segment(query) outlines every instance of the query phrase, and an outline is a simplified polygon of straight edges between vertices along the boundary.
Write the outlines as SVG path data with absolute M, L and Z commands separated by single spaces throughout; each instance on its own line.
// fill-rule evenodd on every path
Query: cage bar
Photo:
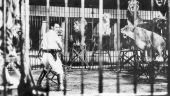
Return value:
M 133 85 L 134 83 L 134 92 L 136 95 L 137 91 L 137 67 L 139 64 L 140 63 L 136 61 L 137 57 L 136 55 L 135 57 L 134 60 L 135 58 L 134 63 L 134 80 Z M 137 25 L 135 21 L 137 18 L 137 9 L 135 5 L 134 7 L 134 26 L 138 26 Z M 134 0 L 135 4 L 138 3 L 136 2 L 138 1 Z M 134 50 L 133 53 L 136 53 L 136 50 Z M 136 38 L 135 39 L 136 41 Z
M 117 58 L 121 57 L 120 56 L 119 52 L 120 54 L 120 29 L 119 31 L 120 27 L 120 0 L 117 0 L 117 16 L 116 14 L 117 18 L 117 27 L 116 25 L 117 29 L 116 32 L 117 30 L 117 41 L 116 44 L 117 42 L 116 48 L 117 46 L 116 50 L 117 48 L 116 53 Z M 116 79 L 117 79 L 116 90 L 117 93 L 120 93 L 120 78 L 119 71 L 120 67 L 120 63 L 118 60 L 116 67 L 117 67 L 116 72 L 117 70 L 116 75 L 117 76 Z
M 3 26 L 3 31 L 1 32 L 5 33 L 3 35 L 3 46 L 4 50 L 3 48 L 4 53 L 3 51 L 4 55 L 4 63 L 3 74 L 7 73 L 6 72 L 6 67 L 5 69 L 6 64 L 5 66 L 6 62 L 6 52 L 7 44 L 6 46 L 7 42 L 6 43 L 7 36 L 7 32 L 6 34 L 7 28 L 6 29 L 7 26 L 6 21 L 7 17 L 6 19 L 6 12 L 7 14 L 6 9 L 7 9 L 6 0 L 4 0 L 0 1 L 4 4 L 2 5 L 3 7 L 3 21 L 2 21 L 4 25 Z M 4 90 L 3 93 L 4 91 L 4 96 L 7 96 L 7 92 L 6 85 L 4 85 L 7 83 L 6 76 L 3 77 L 3 81 L 5 84 L 2 86 L 4 86 Z
M 170 75 L 169 76 L 168 74 L 170 74 L 170 55 L 169 56 L 170 52 L 170 39 L 168 38 L 168 45 L 167 43 L 168 47 L 168 66 L 167 70 L 168 72 L 167 73 L 167 78 L 168 82 L 167 89 L 168 95 L 170 95 Z M 170 30 L 169 32 L 170 28 L 170 18 L 169 20 L 170 16 L 170 0 L 168 0 L 168 11 L 169 9 L 167 16 L 168 14 L 168 26 L 169 24 L 168 29 L 168 36 L 169 38 L 170 36 Z
M 103 33 L 102 29 L 103 25 L 102 27 L 103 22 L 102 24 L 103 16 L 103 0 L 100 0 L 99 3 L 99 32 L 98 30 L 99 34 L 99 93 L 103 93 L 103 65 L 102 61 L 103 63 L 103 59 L 102 48 L 103 50 L 102 46 L 103 44 L 102 43 L 102 39 Z
M 85 14 L 84 10 L 85 4 L 85 0 L 81 0 L 81 13 L 80 11 L 81 17 L 81 35 L 83 39 L 84 35 L 84 25 L 85 27 L 84 21 L 85 17 L 84 19 L 84 12 Z M 81 68 L 81 69 L 81 94 L 84 94 L 84 74 L 83 76 L 84 72 L 83 68 Z M 85 58 L 84 55 L 84 50 L 81 54 L 82 58 L 84 59 Z M 81 44 L 83 45 L 85 42 L 85 40 L 84 42 L 81 38 Z M 81 60 L 81 65 L 84 66 L 84 62 L 82 61 Z M 82 46 L 82 47 L 83 47 L 84 46 Z

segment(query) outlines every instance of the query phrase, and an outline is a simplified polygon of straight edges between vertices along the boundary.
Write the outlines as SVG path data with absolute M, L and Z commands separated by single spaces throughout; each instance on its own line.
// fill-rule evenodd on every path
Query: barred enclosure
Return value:
M 30 5 L 30 58 L 31 64 L 33 67 L 34 68 L 38 68 L 41 62 L 40 61 L 37 57 L 38 50 L 40 49 L 42 37 L 41 26 L 42 26 L 42 22 L 46 20 L 46 6 L 38 5 Z M 105 54 L 103 56 L 104 61 L 102 61 L 106 63 L 106 68 L 111 66 L 113 65 L 114 67 L 114 62 L 118 62 L 117 61 L 114 55 L 115 54 L 114 51 L 117 50 L 117 20 L 118 14 L 117 9 L 103 9 L 103 13 L 108 13 L 111 15 L 110 19 L 111 35 L 108 42 L 109 42 L 107 47 L 104 47 Z M 92 62 L 91 59 L 97 59 L 96 56 L 92 56 L 93 41 L 94 35 L 97 35 L 99 31 L 99 25 L 98 27 L 99 19 L 99 9 L 97 8 L 85 8 L 85 20 L 86 18 L 88 25 L 87 23 L 88 30 L 86 38 L 87 50 L 87 62 L 91 63 Z M 50 21 L 48 22 L 57 21 L 61 23 L 59 24 L 65 23 L 65 11 L 64 7 L 56 6 L 50 6 L 49 13 L 50 14 L 49 19 Z M 69 35 L 74 31 L 73 29 L 74 19 L 82 17 L 80 16 L 80 12 L 81 8 L 75 7 L 69 7 L 68 10 L 68 35 Z M 139 13 L 140 17 L 145 21 L 143 22 L 148 22 L 152 20 L 152 18 L 156 17 L 159 15 L 159 11 L 156 11 L 158 10 L 152 12 L 153 14 L 151 15 L 151 11 L 145 10 L 139 10 Z M 122 28 L 127 24 L 126 9 L 122 9 L 121 11 L 120 9 L 120 28 Z M 122 46 L 121 49 L 130 49 L 131 45 L 130 47 L 127 43 L 130 41 L 128 37 L 128 39 L 123 38 L 123 36 L 124 35 L 120 34 L 120 41 Z M 131 56 L 132 52 L 128 52 L 129 56 Z M 76 62 L 78 63 L 79 62 L 80 63 L 78 59 Z M 80 64 L 74 64 L 79 66 Z M 98 65 L 97 63 L 96 65 L 95 69 Z M 129 66 L 131 67 L 128 63 L 127 66 Z M 110 57 L 109 55 L 110 53 Z
M 99 95 L 103 96 L 107 95 L 124 96 L 142 96 L 140 95 L 149 96 L 169 96 L 170 92 L 170 77 L 168 74 L 170 73 L 169 56 L 169 36 L 170 38 L 169 30 L 169 16 L 170 2 L 167 0 L 162 0 L 162 2 L 158 0 L 41 0 L 37 1 L 33 0 L 29 0 L 29 59 L 30 69 L 29 74 L 33 87 L 32 93 L 36 96 L 51 96 L 55 95 L 66 96 L 74 95 L 91 96 Z M 50 50 L 43 49 L 43 40 L 45 35 L 51 28 L 50 24 L 53 22 L 58 22 L 60 26 L 59 32 L 57 33 L 63 44 L 62 48 L 63 49 L 56 53 L 59 54 L 59 58 L 55 58 L 51 52 L 53 59 L 61 59 L 64 72 L 63 85 L 64 89 L 60 90 L 61 81 L 59 82 L 61 74 L 55 72 L 51 66 L 46 69 L 42 61 L 43 54 Z M 21 51 L 20 55 L 21 57 L 20 63 L 24 62 Z M 9 65 L 8 68 L 11 69 L 13 65 Z M 13 76 L 13 69 L 11 73 Z M 27 26 L 26 24 L 21 26 Z M 44 75 L 42 79 L 42 75 Z
M 86 48 L 84 52 L 83 61 L 85 65 L 84 68 L 81 63 L 82 62 L 81 58 L 75 56 L 73 61 L 69 61 L 70 59 L 69 53 L 75 50 L 71 51 L 73 47 L 70 42 L 70 36 L 74 30 L 74 19 L 83 17 L 81 12 L 82 10 L 80 3 L 80 1 L 76 7 L 73 6 L 67 8 L 62 5 L 52 6 L 49 7 L 49 22 L 58 21 L 62 27 L 62 24 L 66 24 L 64 30 L 64 31 L 69 33 L 63 33 L 62 36 L 63 43 L 69 47 L 64 51 L 68 51 L 64 57 L 64 65 L 71 67 L 72 70 L 77 69 L 86 68 L 90 67 L 90 70 L 99 69 L 99 80 L 101 80 L 99 83 L 99 92 L 103 92 L 102 83 L 103 79 L 102 74 L 103 70 L 114 70 L 114 72 L 118 72 L 117 75 L 117 91 L 119 94 L 120 90 L 119 74 L 125 73 L 131 70 L 137 70 L 142 72 L 137 73 L 134 71 L 134 75 L 137 79 L 134 78 L 134 93 L 138 92 L 137 91 L 137 82 L 139 78 L 144 74 L 148 80 L 154 80 L 154 78 L 161 74 L 167 74 L 167 64 L 163 63 L 159 64 L 153 60 L 151 67 L 147 62 L 143 61 L 142 53 L 138 49 L 134 49 L 133 41 L 129 37 L 125 38 L 123 34 L 121 34 L 121 29 L 128 24 L 127 10 L 128 6 L 128 1 L 118 0 L 114 2 L 115 7 L 111 8 L 106 7 L 105 9 L 106 5 L 100 10 L 99 5 L 94 4 L 90 5 L 85 5 L 84 12 L 84 17 L 87 22 L 86 37 Z M 42 22 L 46 20 L 46 6 L 38 5 L 30 5 L 30 61 L 33 69 L 40 68 L 41 62 L 37 57 L 38 52 L 41 46 L 41 42 L 43 33 L 41 31 L 42 26 Z M 153 0 L 147 1 L 143 1 L 139 0 L 140 3 L 139 7 L 140 7 L 136 14 L 137 14 L 142 18 L 143 22 L 154 22 L 153 19 L 159 17 L 160 11 L 156 6 L 156 2 Z M 111 32 L 110 36 L 103 40 L 98 42 L 98 40 L 95 36 L 99 35 L 100 30 L 100 11 L 103 13 L 107 13 L 110 14 L 110 24 Z M 164 37 L 168 39 L 167 25 L 159 25 L 165 27 L 161 27 L 157 24 L 157 30 L 151 29 L 151 30 Z M 164 53 L 164 59 L 167 63 L 168 53 L 168 49 Z M 153 82 L 151 82 L 151 95 L 153 91 Z M 156 73 L 152 73 L 153 70 L 157 70 Z M 152 24 L 148 26 L 152 29 Z M 102 47 L 100 46 L 106 45 L 107 46 Z M 98 3 L 102 3 L 100 0 Z M 105 1 L 103 1 L 103 4 L 105 4 Z M 109 1 L 106 1 L 108 5 Z M 132 18 L 137 18 L 136 16 Z M 97 47 L 94 45 L 97 44 Z

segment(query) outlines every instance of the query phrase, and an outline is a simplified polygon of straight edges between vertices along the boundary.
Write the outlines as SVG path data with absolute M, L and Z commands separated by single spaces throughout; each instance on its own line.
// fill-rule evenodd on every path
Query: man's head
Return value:
M 59 23 L 55 22 L 54 22 L 50 23 L 50 25 L 51 29 L 58 33 L 60 31 L 60 27 Z

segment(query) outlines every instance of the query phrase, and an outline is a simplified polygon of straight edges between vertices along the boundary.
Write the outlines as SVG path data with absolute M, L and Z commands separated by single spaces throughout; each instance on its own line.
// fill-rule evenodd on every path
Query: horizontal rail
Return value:
M 63 95 L 62 93 L 60 94 L 57 92 L 49 92 L 49 96 L 58 95 L 56 96 L 168 96 L 167 93 L 168 92 L 155 92 L 151 95 L 151 93 L 135 93 L 137 94 L 131 93 L 105 93 L 91 94 L 71 94 Z M 43 94 L 41 92 L 38 94 Z
M 30 16 L 46 16 L 46 6 L 32 5 L 30 5 Z M 65 7 L 50 6 L 50 12 L 49 16 L 60 17 L 65 17 L 64 8 Z M 99 18 L 99 9 L 95 8 L 91 9 L 93 8 L 85 8 L 85 16 L 83 17 L 88 18 Z M 80 8 L 73 7 L 69 7 L 69 17 L 80 17 Z M 140 15 L 142 19 L 147 20 L 152 20 L 151 16 L 150 16 L 151 11 L 147 11 L 143 10 L 144 11 L 139 11 L 139 15 Z M 117 9 L 104 9 L 103 12 L 105 13 L 109 13 L 111 15 L 111 19 L 117 19 Z M 120 10 L 120 19 L 127 19 L 126 14 L 126 10 Z M 153 13 L 153 17 L 156 17 L 160 15 L 160 12 L 158 11 L 154 11 Z

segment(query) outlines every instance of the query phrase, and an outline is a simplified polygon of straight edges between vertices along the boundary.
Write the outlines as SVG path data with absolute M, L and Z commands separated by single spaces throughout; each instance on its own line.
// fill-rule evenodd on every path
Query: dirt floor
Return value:
M 84 93 L 87 94 L 94 94 L 98 93 L 99 71 L 97 70 L 89 70 L 85 69 L 83 72 L 84 80 L 83 79 L 84 85 Z M 67 89 L 68 89 L 67 94 L 80 94 L 81 92 L 81 70 L 79 69 L 71 69 L 66 71 Z M 116 93 L 117 87 L 117 76 L 115 72 L 116 71 L 108 70 L 104 70 L 103 73 L 103 92 L 106 93 Z M 133 76 L 132 74 L 127 74 L 125 71 L 123 74 L 123 72 L 119 74 L 120 86 L 120 93 L 134 93 Z M 158 75 L 156 79 L 154 85 L 154 92 L 167 92 L 167 82 L 166 77 Z M 141 76 L 137 83 L 137 93 L 149 93 L 151 88 L 150 89 L 150 84 L 149 84 L 144 76 Z M 60 94 L 62 94 L 62 92 L 60 91 L 56 91 L 57 89 L 57 84 L 54 83 L 50 81 L 49 83 L 50 87 L 50 91 L 53 92 Z M 39 69 L 37 70 L 32 70 L 32 73 L 35 80 L 35 82 L 37 82 L 39 74 L 40 74 L 41 70 Z M 46 84 L 46 79 L 43 80 L 42 84 L 44 87 Z

